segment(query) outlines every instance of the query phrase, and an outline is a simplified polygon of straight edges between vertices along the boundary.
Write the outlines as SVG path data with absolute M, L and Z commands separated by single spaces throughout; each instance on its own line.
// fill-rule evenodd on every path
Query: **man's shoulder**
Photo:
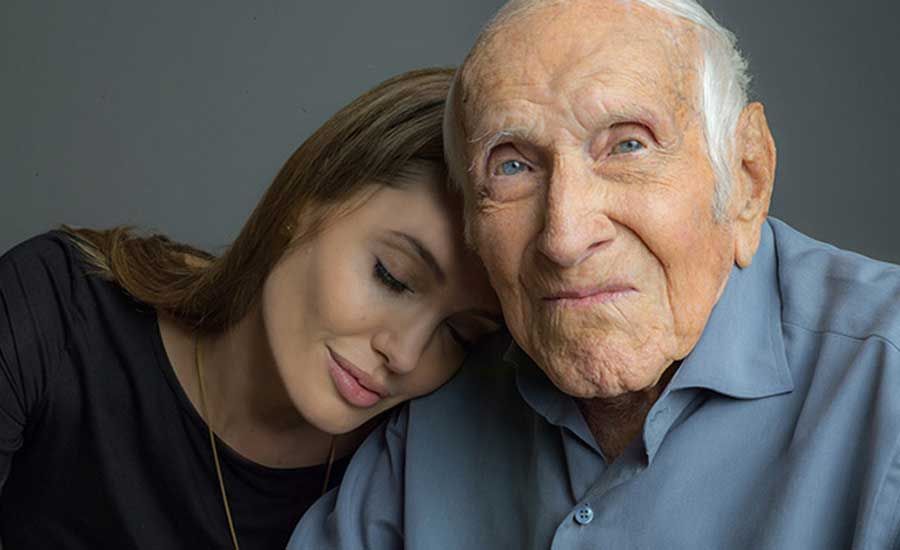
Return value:
M 458 402 L 466 406 L 483 399 L 493 401 L 518 394 L 516 384 L 515 365 L 504 358 L 512 342 L 511 335 L 505 330 L 501 330 L 483 339 L 471 350 L 457 374 L 445 385 L 433 393 L 417 401 L 438 402 L 443 406 Z
M 505 358 L 512 341 L 508 332 L 503 330 L 482 340 L 471 352 L 454 378 L 440 389 L 422 398 L 417 399 L 410 403 L 410 416 L 430 423 L 435 416 L 460 425 L 470 425 L 474 420 L 485 429 L 484 421 L 503 423 L 531 413 L 518 390 L 515 364 Z
M 773 221 L 782 307 L 782 321 L 795 387 L 784 399 L 792 404 L 797 416 L 788 422 L 792 436 L 789 455 L 802 456 L 804 467 L 820 476 L 829 471 L 840 472 L 828 489 L 837 492 L 841 485 L 858 494 L 856 529 L 860 534 L 882 530 L 895 538 L 898 495 L 896 476 L 900 445 L 900 410 L 897 406 L 897 394 L 900 384 L 900 267 L 815 241 L 780 222 Z M 845 466 L 837 467 L 834 457 L 842 457 Z M 846 457 L 842 450 L 851 448 L 855 451 Z
M 493 395 L 498 390 L 505 391 L 515 388 L 516 366 L 507 357 L 513 344 L 512 338 L 507 330 L 503 329 L 481 340 L 470 352 L 461 368 L 452 385 L 460 386 L 461 390 L 467 393 L 484 391 Z M 457 391 L 451 389 L 449 393 Z
M 881 339 L 895 348 L 900 347 L 900 266 L 880 261 L 812 239 L 782 222 L 774 219 L 770 221 L 774 233 L 778 267 L 779 288 L 782 300 L 782 318 L 784 323 L 809 331 L 832 334 L 859 340 Z

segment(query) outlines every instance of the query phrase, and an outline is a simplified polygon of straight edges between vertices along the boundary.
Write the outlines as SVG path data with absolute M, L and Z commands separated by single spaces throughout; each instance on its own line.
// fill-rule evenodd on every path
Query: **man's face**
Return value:
M 488 41 L 463 72 L 461 109 L 467 141 L 465 154 L 471 166 L 467 195 L 471 238 L 485 263 L 513 337 L 562 391 L 580 398 L 611 397 L 653 386 L 668 366 L 687 355 L 696 343 L 734 263 L 735 227 L 728 219 L 717 221 L 713 213 L 714 175 L 706 152 L 702 117 L 697 108 L 697 37 L 682 25 L 644 6 L 574 1 L 561 8 L 547 7 L 515 21 Z

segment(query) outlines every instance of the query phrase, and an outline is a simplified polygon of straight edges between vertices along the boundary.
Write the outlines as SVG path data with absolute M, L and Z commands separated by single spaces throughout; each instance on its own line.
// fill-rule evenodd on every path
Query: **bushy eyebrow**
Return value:
M 665 114 L 640 103 L 631 101 L 612 101 L 603 107 L 603 112 L 594 116 L 588 125 L 598 127 L 633 122 L 647 126 L 655 136 L 660 130 L 667 134 L 672 133 L 675 123 Z M 485 153 L 489 151 L 504 139 L 534 144 L 541 141 L 540 137 L 534 133 L 534 129 L 526 126 L 512 126 L 495 131 L 486 130 L 468 140 L 468 144 L 476 146 L 476 152 L 468 169 L 472 174 L 480 159 L 484 159 Z
M 485 133 L 481 136 L 477 136 L 468 140 L 469 144 L 477 146 L 477 152 L 473 157 L 470 166 L 468 167 L 469 173 L 473 173 L 477 164 L 480 159 L 484 159 L 485 153 L 491 150 L 499 143 L 505 139 L 508 139 L 528 142 L 534 139 L 531 131 L 524 127 L 510 127 L 493 132 Z

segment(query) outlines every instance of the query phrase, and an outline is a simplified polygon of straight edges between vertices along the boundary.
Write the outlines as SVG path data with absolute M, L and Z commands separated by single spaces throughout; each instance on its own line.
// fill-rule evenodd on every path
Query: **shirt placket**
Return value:
M 585 452 L 597 457 L 598 451 L 586 447 L 572 435 L 566 442 L 570 479 L 576 502 L 557 527 L 551 548 L 555 550 L 569 550 L 583 548 L 604 549 L 604 542 L 610 544 L 609 548 L 618 548 L 620 539 L 627 538 L 614 518 L 621 510 L 611 510 L 606 496 L 614 489 L 627 483 L 649 467 L 667 433 L 694 410 L 699 402 L 697 390 L 665 393 L 651 410 L 644 425 L 643 438 L 636 438 L 617 460 L 603 468 L 599 476 L 592 485 L 587 485 L 585 473 L 578 469 L 589 464 Z M 589 487 L 586 491 L 582 487 Z

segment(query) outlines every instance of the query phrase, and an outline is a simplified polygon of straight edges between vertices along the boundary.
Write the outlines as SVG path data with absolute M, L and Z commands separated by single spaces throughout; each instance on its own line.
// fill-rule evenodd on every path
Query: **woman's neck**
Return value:
M 197 341 L 199 345 L 208 416 L 206 420 L 221 439 L 242 456 L 265 466 L 287 468 L 316 465 L 328 461 L 333 436 L 314 427 L 302 417 L 289 397 L 274 362 L 258 310 L 254 308 L 243 320 L 220 335 L 202 337 Z M 194 334 L 171 319 L 160 316 L 159 324 L 166 350 L 178 378 L 196 409 L 202 413 L 200 392 L 194 355 Z M 366 435 L 358 431 L 337 437 L 335 457 L 340 457 L 351 453 Z

